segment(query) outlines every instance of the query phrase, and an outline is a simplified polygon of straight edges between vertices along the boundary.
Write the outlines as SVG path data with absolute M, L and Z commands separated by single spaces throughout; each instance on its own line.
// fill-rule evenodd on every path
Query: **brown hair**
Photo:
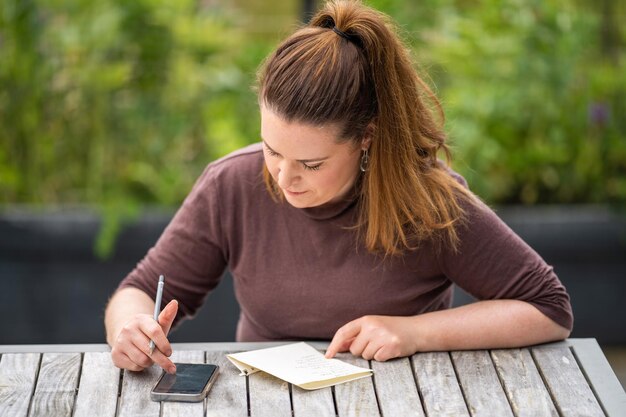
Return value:
M 342 127 L 340 139 L 358 144 L 368 132 L 368 126 L 373 125 L 368 168 L 361 181 L 358 229 L 367 249 L 372 252 L 394 255 L 415 247 L 422 240 L 435 238 L 457 248 L 458 238 L 455 226 L 465 217 L 459 198 L 470 200 L 472 195 L 437 160 L 438 151 L 443 151 L 449 162 L 450 156 L 443 129 L 443 112 L 437 98 L 413 67 L 408 50 L 401 41 L 387 16 L 356 1 L 330 1 L 312 19 L 310 23 L 284 40 L 261 67 L 258 78 L 259 101 L 286 120 L 316 125 L 337 123 Z M 267 188 L 276 198 L 282 195 L 265 167 L 264 177 Z M 439 124 L 427 103 L 431 103 L 442 117 Z

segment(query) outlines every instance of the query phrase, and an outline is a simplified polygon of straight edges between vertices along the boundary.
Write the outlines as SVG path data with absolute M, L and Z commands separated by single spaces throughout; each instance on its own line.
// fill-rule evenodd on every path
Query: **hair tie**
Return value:
M 347 34 L 344 32 L 340 30 L 335 26 L 333 26 L 332 29 L 334 32 L 340 36 L 348 41 L 351 41 L 351 37 Z

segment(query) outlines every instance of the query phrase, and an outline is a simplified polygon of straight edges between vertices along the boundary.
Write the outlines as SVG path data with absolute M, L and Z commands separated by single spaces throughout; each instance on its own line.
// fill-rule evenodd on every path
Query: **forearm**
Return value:
M 561 340 L 569 336 L 569 331 L 554 322 L 529 303 L 516 300 L 488 300 L 451 309 L 423 314 L 414 317 L 414 328 L 418 351 L 433 351 L 520 347 L 557 340 Z
M 136 314 L 142 313 L 152 315 L 154 310 L 154 302 L 147 294 L 140 290 L 135 288 L 124 288 L 114 294 L 109 302 L 105 312 L 105 323 L 107 342 L 111 347 L 117 336 L 124 325 L 130 318 Z

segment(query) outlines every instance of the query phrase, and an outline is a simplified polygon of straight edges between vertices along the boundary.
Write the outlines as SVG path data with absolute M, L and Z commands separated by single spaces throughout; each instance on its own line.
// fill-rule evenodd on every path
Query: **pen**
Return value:
M 160 274 L 157 291 L 155 299 L 154 314 L 153 313 L 154 320 L 158 322 L 158 316 L 160 311 L 160 307 L 161 303 L 164 284 L 164 276 Z M 152 356 L 155 346 L 154 341 L 150 340 L 149 344 L 150 356 Z

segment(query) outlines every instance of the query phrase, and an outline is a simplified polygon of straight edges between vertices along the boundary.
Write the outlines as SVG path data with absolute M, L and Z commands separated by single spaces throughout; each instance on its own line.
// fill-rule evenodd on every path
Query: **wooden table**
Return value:
M 221 372 L 205 403 L 158 403 L 150 400 L 149 392 L 160 372 L 157 366 L 139 373 L 118 370 L 112 365 L 107 345 L 42 345 L 0 346 L 0 416 L 186 416 L 268 416 L 273 417 L 370 416 L 399 417 L 422 416 L 496 416 L 556 416 L 626 416 L 626 395 L 594 339 L 570 339 L 563 342 L 521 349 L 455 352 L 424 353 L 382 363 L 355 358 L 348 354 L 341 354 L 340 358 L 348 362 L 373 369 L 375 376 L 315 391 L 306 391 L 263 373 L 243 377 L 225 357 L 225 353 L 279 345 L 275 343 L 212 343 L 174 344 L 174 360 L 181 362 L 206 362 L 219 364 Z M 328 344 L 314 341 L 315 348 L 324 349 Z

